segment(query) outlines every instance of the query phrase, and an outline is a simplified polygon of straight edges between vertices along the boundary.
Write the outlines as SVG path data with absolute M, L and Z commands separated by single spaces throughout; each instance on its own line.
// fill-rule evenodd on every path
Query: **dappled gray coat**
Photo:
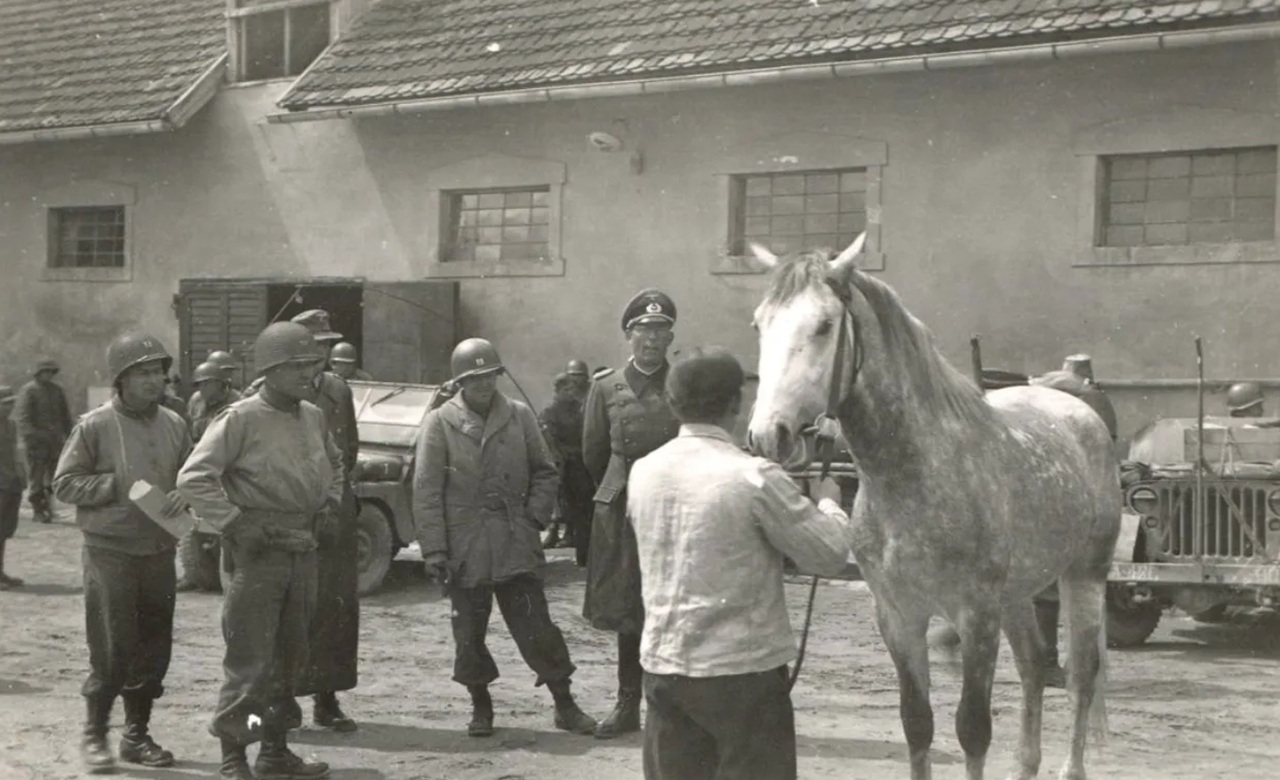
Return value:
M 540 532 L 549 522 L 557 499 L 558 476 L 531 409 L 496 392 L 487 418 L 480 417 L 465 404 L 461 392 L 425 417 L 417 442 L 414 482 L 414 514 L 422 555 L 447 552 L 455 585 L 466 587 L 505 580 L 519 574 L 535 572 L 542 559 Z

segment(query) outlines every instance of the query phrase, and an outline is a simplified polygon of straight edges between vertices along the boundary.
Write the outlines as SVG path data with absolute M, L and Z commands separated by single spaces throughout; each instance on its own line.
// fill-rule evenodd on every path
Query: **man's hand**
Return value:
M 447 584 L 449 575 L 447 554 L 438 552 L 429 554 L 424 558 L 425 566 L 437 582 L 443 586 Z
M 815 503 L 819 503 L 825 499 L 831 500 L 843 509 L 843 498 L 841 490 L 838 484 L 834 478 L 828 476 L 822 480 L 813 482 L 810 486 L 810 497 Z
M 162 511 L 165 517 L 173 517 L 188 509 L 188 503 L 176 489 L 167 493 L 164 503 L 162 507 Z

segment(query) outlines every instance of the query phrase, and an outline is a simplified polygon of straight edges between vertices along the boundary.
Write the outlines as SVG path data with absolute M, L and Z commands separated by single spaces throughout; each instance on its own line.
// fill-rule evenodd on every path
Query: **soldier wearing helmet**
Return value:
M 308 399 L 315 397 L 314 380 L 326 357 L 303 325 L 281 322 L 267 326 L 254 343 L 254 365 L 264 378 L 258 392 L 232 404 L 211 422 L 178 476 L 178 486 L 200 518 L 222 533 L 224 550 L 232 562 L 232 580 L 223 597 L 224 659 L 225 679 L 210 731 L 222 741 L 221 777 L 238 780 L 260 777 L 322 778 L 328 775 L 328 765 L 303 760 L 287 748 L 287 730 L 300 724 L 293 697 L 309 667 L 311 628 L 317 611 L 317 546 L 328 544 L 338 525 L 345 478 L 342 456 L 327 429 L 323 412 Z M 262 744 L 252 773 L 246 757 L 246 746 L 260 740 Z
M 578 394 L 581 401 L 585 401 L 586 396 L 591 384 L 591 377 L 586 362 L 578 359 L 573 359 L 568 362 L 566 369 L 566 373 L 570 380 L 572 386 Z
M 72 427 L 72 420 L 63 388 L 53 379 L 61 372 L 58 363 L 50 358 L 38 361 L 33 372 L 33 378 L 19 389 L 14 418 L 24 445 L 28 476 L 28 499 L 37 522 L 48 523 L 54 519 L 52 504 L 52 479 L 60 451 Z
M 598 726 L 596 737 L 609 738 L 639 730 L 642 675 L 640 648 L 644 615 L 635 538 L 626 517 L 627 485 L 631 464 L 676 436 L 680 424 L 666 402 L 664 387 L 669 367 L 667 356 L 672 340 L 677 307 L 668 295 L 655 289 L 646 289 L 635 295 L 624 308 L 620 325 L 633 355 L 623 368 L 596 373 L 584 406 L 583 460 L 595 483 L 594 510 L 587 563 L 587 582 L 583 614 L 596 628 L 617 633 L 618 659 L 618 698 L 614 711 Z
M 551 619 L 538 569 L 543 557 L 539 533 L 550 522 L 557 491 L 557 475 L 532 410 L 498 391 L 495 383 L 505 368 L 491 342 L 473 337 L 457 344 L 451 356 L 452 381 L 460 390 L 425 417 L 417 443 L 413 489 L 414 512 L 421 549 L 427 565 L 445 585 L 451 602 L 455 655 L 453 680 L 468 687 L 473 707 L 468 733 L 479 738 L 493 734 L 494 711 L 488 688 L 499 672 L 486 645 L 487 627 L 494 597 L 525 662 L 537 673 L 537 684 L 546 684 L 555 701 L 555 727 L 581 735 L 593 732 L 596 723 L 576 705 L 569 688 L 574 669 L 562 632 Z
M 585 361 L 570 360 L 566 371 L 555 377 L 553 402 L 541 412 L 540 422 L 560 472 L 560 484 L 558 500 L 565 539 L 574 547 L 577 565 L 585 567 L 588 553 L 594 484 L 582 458 L 583 405 L 590 380 Z
M 188 400 L 187 415 L 193 427 L 193 437 L 197 440 L 209 421 L 218 412 L 207 409 L 208 403 L 200 384 L 213 380 L 211 374 L 215 373 L 225 391 L 215 390 L 210 384 L 210 392 L 215 393 L 222 400 L 220 405 L 225 406 L 242 397 L 237 389 L 236 376 L 240 366 L 231 354 L 225 351 L 216 350 L 209 353 L 201 367 L 206 366 L 203 379 L 193 376 L 192 383 L 195 388 Z M 194 430 L 199 420 L 205 421 L 198 431 Z
M 106 358 L 115 393 L 111 400 L 84 415 L 71 432 L 57 465 L 53 491 L 59 500 L 76 506 L 76 519 L 84 540 L 84 591 L 90 671 L 81 691 L 88 707 L 80 753 L 90 773 L 109 771 L 115 762 L 106 740 L 109 717 L 117 696 L 124 698 L 125 728 L 119 751 L 120 760 L 152 767 L 172 766 L 174 756 L 151 739 L 149 727 L 154 700 L 161 696 L 170 658 L 175 598 L 175 539 L 130 500 L 131 487 L 140 479 L 167 493 L 162 511 L 171 518 L 186 510 L 186 504 L 175 488 L 178 472 L 192 444 L 187 427 L 179 416 L 161 405 L 171 357 L 159 340 L 148 333 L 128 332 L 111 341 Z
M 1228 390 L 1226 401 L 1230 417 L 1245 418 L 1264 417 L 1264 399 L 1262 387 L 1256 382 L 1245 381 L 1233 384 Z
M 348 342 L 339 342 L 333 346 L 329 356 L 329 362 L 334 372 L 345 380 L 373 381 L 372 375 L 357 366 L 358 353 L 356 347 Z

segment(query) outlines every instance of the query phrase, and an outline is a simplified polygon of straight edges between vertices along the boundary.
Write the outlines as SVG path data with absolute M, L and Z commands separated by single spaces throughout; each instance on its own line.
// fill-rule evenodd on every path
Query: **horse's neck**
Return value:
M 952 459 L 973 455 L 997 430 L 986 425 L 976 426 L 947 411 L 933 410 L 918 404 L 906 392 L 901 399 L 881 399 L 877 404 L 864 395 L 852 398 L 843 405 L 840 416 L 845 436 L 861 473 L 872 479 L 879 477 L 906 484 L 928 478 L 929 474 Z

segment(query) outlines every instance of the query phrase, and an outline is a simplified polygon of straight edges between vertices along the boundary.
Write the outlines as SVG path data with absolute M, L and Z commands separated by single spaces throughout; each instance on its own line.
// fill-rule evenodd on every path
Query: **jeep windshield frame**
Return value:
M 421 423 L 437 390 L 436 386 L 395 383 L 365 382 L 357 380 L 348 383 L 352 389 L 357 421 L 359 441 L 364 444 L 410 450 L 414 447 Z

